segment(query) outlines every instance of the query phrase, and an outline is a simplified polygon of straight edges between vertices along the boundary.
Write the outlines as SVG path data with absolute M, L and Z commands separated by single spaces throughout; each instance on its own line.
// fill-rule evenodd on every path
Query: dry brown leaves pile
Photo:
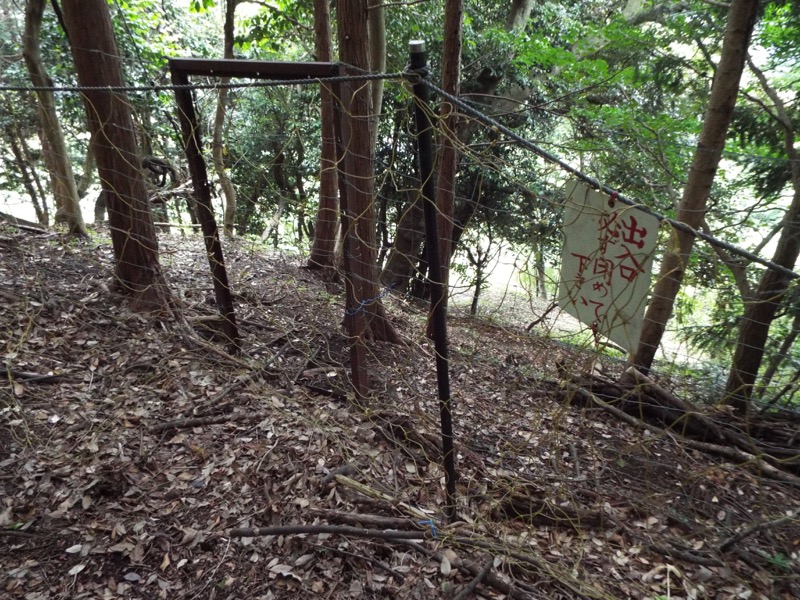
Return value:
M 210 351 L 183 327 L 133 314 L 108 289 L 113 257 L 107 244 L 77 245 L 59 238 L 22 235 L 0 230 L 0 342 L 5 370 L 0 409 L 0 592 L 4 598 L 452 598 L 792 598 L 800 596 L 798 487 L 765 479 L 747 465 L 734 465 L 686 448 L 673 436 L 619 422 L 603 411 L 575 409 L 556 402 L 555 360 L 586 361 L 586 354 L 536 335 L 464 318 L 451 318 L 451 359 L 459 470 L 459 522 L 449 525 L 442 520 L 443 492 L 433 351 L 424 334 L 425 309 L 395 298 L 386 301 L 407 346 L 371 345 L 371 398 L 367 406 L 353 404 L 348 391 L 346 350 L 341 329 L 343 289 L 300 268 L 301 260 L 265 254 L 239 242 L 226 248 L 245 352 L 235 361 Z M 174 293 L 194 330 L 215 345 L 213 290 L 199 239 L 163 238 L 162 261 Z

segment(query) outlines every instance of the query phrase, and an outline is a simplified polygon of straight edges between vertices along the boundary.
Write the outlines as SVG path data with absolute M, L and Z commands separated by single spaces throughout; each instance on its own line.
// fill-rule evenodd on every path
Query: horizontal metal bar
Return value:
M 226 77 L 246 77 L 260 79 L 308 79 L 332 77 L 339 75 L 339 64 L 323 62 L 294 62 L 227 59 L 183 58 L 170 58 L 168 60 L 171 71 L 182 71 L 188 75 Z

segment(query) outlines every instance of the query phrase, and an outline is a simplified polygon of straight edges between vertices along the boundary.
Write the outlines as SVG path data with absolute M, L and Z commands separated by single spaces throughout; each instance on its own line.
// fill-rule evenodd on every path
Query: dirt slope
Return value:
M 226 249 L 245 352 L 233 360 L 217 350 L 213 293 L 199 239 L 162 238 L 162 263 L 189 326 L 132 314 L 109 290 L 112 254 L 107 244 L 77 245 L 59 238 L 0 231 L 0 343 L 6 375 L 0 389 L 0 584 L 3 598 L 200 598 L 760 598 L 799 598 L 800 492 L 795 484 L 763 478 L 752 466 L 732 464 L 683 447 L 679 439 L 617 421 L 604 411 L 575 408 L 557 400 L 556 360 L 580 371 L 593 361 L 591 354 L 519 329 L 458 317 L 451 318 L 451 363 L 459 468 L 460 520 L 451 526 L 442 521 L 443 492 L 433 351 L 423 336 L 425 309 L 394 297 L 386 301 L 407 346 L 370 345 L 372 399 L 361 407 L 348 394 L 346 341 L 342 332 L 343 288 L 299 267 L 302 261 L 261 252 L 240 241 Z M 301 529 L 246 530 L 302 525 Z

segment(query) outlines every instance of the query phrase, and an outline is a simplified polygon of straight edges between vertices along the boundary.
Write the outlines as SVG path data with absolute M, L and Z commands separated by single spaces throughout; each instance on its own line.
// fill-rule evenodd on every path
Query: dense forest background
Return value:
M 15 597 L 319 597 L 408 597 L 621 598 L 789 598 L 798 596 L 800 324 L 800 153 L 800 3 L 793 0 L 447 1 L 313 0 L 0 0 L 0 279 L 0 348 L 5 360 L 0 415 L 0 468 L 0 522 L 2 587 Z M 660 222 L 641 338 L 625 349 L 563 313 L 557 302 L 569 187 L 576 176 L 602 190 L 609 204 L 637 205 Z M 324 77 L 287 81 L 185 70 L 180 57 L 316 63 Z M 428 67 L 412 66 L 409 41 L 424 40 Z M 421 131 L 433 138 L 431 161 L 421 152 Z
M 632 0 L 627 2 L 521 2 L 464 4 L 457 83 L 460 98 L 594 178 L 667 217 L 675 217 L 719 239 L 792 269 L 798 254 L 792 243 L 798 191 L 796 141 L 798 57 L 798 5 L 792 1 L 752 3 L 752 21 L 728 47 L 745 61 L 743 74 L 719 73 L 726 28 L 738 14 L 728 4 L 710 1 L 653 3 Z M 6 210 L 46 225 L 60 218 L 75 232 L 84 232 L 82 214 L 94 204 L 98 220 L 104 213 L 87 119 L 79 93 L 19 92 L 32 84 L 70 86 L 78 83 L 67 29 L 58 4 L 7 2 L 2 10 L 3 164 L 0 185 L 6 192 Z M 204 131 L 223 230 L 305 250 L 313 239 L 320 200 L 327 198 L 320 117 L 324 100 L 313 85 L 195 90 Z M 661 249 L 679 248 L 686 266 L 672 292 L 657 287 L 653 297 L 675 297 L 649 319 L 665 323 L 672 309 L 671 329 L 718 378 L 737 348 L 763 347 L 764 358 L 735 363 L 726 392 L 749 399 L 753 393 L 770 404 L 792 404 L 800 377 L 800 357 L 793 352 L 800 317 L 794 285 L 784 273 L 769 283 L 763 268 L 718 246 L 688 242 L 664 229 Z M 521 257 L 523 283 L 538 297 L 554 294 L 565 173 L 463 116 L 452 133 L 459 155 L 449 215 L 453 264 L 475 287 L 474 311 L 491 261 L 502 251 Z M 126 85 L 141 88 L 169 84 L 167 57 L 183 56 L 292 61 L 337 60 L 337 10 L 317 3 L 183 2 L 162 0 L 108 3 Z M 376 256 L 382 284 L 403 293 L 424 266 L 419 207 L 413 189 L 418 188 L 408 88 L 390 80 L 372 85 Z M 157 221 L 188 223 L 192 216 L 186 164 L 171 92 L 138 90 L 129 95 L 138 149 L 142 156 Z M 433 82 L 442 82 L 447 64 L 445 11 L 433 2 L 374 6 L 368 14 L 369 69 L 398 73 L 406 67 L 408 39 L 427 41 Z M 712 80 L 731 79 L 739 98 L 726 109 L 712 106 Z M 697 145 L 703 124 L 724 110 L 733 110 L 717 134 L 718 147 Z M 650 350 L 637 353 L 637 361 L 650 365 L 663 332 L 648 332 Z M 765 320 L 770 335 L 742 333 L 748 321 Z M 775 299 L 768 315 L 754 316 L 749 306 Z M 706 182 L 689 181 L 692 168 L 711 170 Z

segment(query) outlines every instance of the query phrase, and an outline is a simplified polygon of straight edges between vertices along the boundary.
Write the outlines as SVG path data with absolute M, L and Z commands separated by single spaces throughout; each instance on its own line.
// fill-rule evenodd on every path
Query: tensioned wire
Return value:
M 431 90 L 464 112 L 485 125 L 493 128 L 512 139 L 522 147 L 526 148 L 547 161 L 552 163 L 592 187 L 612 196 L 614 200 L 635 208 L 656 218 L 661 222 L 666 222 L 675 228 L 748 260 L 759 264 L 794 279 L 800 279 L 800 274 L 784 266 L 763 258 L 730 243 L 693 228 L 685 223 L 675 220 L 657 212 L 649 207 L 628 198 L 614 189 L 585 174 L 558 157 L 546 151 L 497 121 L 474 108 L 467 103 L 443 90 L 416 72 L 407 72 L 405 76 L 411 80 L 419 80 Z
M 257 81 L 242 83 L 198 83 L 175 85 L 125 86 L 22 86 L 0 85 L 0 91 L 23 92 L 49 91 L 55 93 L 63 93 L 93 91 L 124 92 L 151 91 L 172 91 L 189 89 L 258 88 L 294 85 L 309 85 L 340 82 L 403 79 L 414 81 L 418 79 L 431 90 L 480 122 L 499 131 L 527 149 L 596 189 L 613 196 L 615 200 L 642 211 L 675 228 L 748 260 L 759 264 L 794 279 L 800 279 L 800 274 L 784 266 L 763 258 L 739 247 L 657 212 L 644 204 L 638 203 L 581 171 L 518 134 L 495 119 L 488 116 L 427 80 L 421 72 L 409 71 L 390 73 L 367 73 L 362 70 L 362 74 L 321 78 Z
M 275 87 L 297 85 L 308 85 L 357 81 L 387 80 L 391 79 L 400 80 L 406 78 L 403 72 L 376 74 L 369 73 L 360 75 L 338 76 L 331 77 L 243 82 L 174 84 L 139 86 L 32 86 L 0 85 L 0 91 L 21 92 L 32 92 L 47 91 L 55 93 L 76 93 L 91 91 L 126 92 L 170 91 L 200 89 L 207 90 Z M 213 76 L 222 76 L 218 73 Z

